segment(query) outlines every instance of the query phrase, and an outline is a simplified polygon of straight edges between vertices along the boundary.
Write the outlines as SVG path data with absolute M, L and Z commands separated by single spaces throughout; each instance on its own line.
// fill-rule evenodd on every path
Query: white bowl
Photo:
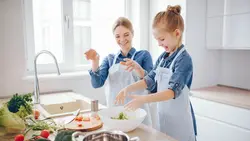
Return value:
M 113 107 L 105 109 L 102 110 L 98 112 L 100 117 L 103 122 L 105 127 L 110 130 L 119 130 L 125 132 L 129 132 L 135 129 L 142 123 L 145 118 L 147 114 L 145 110 L 140 108 L 135 111 L 125 111 L 124 107 L 123 106 L 119 106 L 117 107 Z M 123 120 L 111 119 L 111 117 L 118 117 L 119 113 L 121 113 L 121 112 L 125 113 L 128 116 L 128 120 Z

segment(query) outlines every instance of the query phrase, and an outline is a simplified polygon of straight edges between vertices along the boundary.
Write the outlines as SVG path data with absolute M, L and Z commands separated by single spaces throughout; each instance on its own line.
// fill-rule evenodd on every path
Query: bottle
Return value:
M 98 100 L 92 100 L 91 103 L 91 117 L 94 118 L 98 117 L 98 109 L 99 111 L 98 106 Z

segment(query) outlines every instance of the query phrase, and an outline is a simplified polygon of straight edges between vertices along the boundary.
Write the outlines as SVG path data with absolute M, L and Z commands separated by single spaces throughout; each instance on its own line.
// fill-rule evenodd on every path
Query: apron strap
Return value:
M 137 51 L 135 51 L 131 58 L 131 60 L 134 60 L 135 54 L 136 56 Z
M 184 46 L 178 53 L 175 57 L 171 63 L 170 67 L 169 68 L 171 71 L 173 67 L 173 65 L 175 61 L 180 55 L 181 53 L 185 51 L 185 50 Z
M 112 65 L 114 65 L 115 64 L 119 54 L 118 52 L 114 57 Z

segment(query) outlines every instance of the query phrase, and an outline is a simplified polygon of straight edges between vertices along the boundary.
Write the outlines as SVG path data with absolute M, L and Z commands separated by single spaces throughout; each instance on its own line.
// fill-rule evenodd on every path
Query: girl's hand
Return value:
M 134 111 L 139 108 L 144 104 L 146 103 L 145 96 L 137 95 L 129 95 L 130 98 L 132 98 L 132 102 L 131 100 L 128 104 L 125 105 L 125 109 L 131 111 L 131 110 Z
M 99 60 L 99 56 L 97 52 L 93 49 L 90 49 L 84 53 L 87 60 L 91 60 L 94 61 Z
M 124 104 L 124 101 L 127 95 L 127 91 L 126 88 L 123 88 L 118 94 L 116 97 L 115 103 L 116 105 L 120 104 Z

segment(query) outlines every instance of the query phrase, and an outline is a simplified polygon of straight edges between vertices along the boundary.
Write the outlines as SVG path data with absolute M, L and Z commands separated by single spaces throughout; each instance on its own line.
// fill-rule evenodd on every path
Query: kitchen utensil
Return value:
M 80 141 L 76 139 L 80 137 L 81 136 L 83 136 L 83 138 L 81 138 L 81 141 L 139 141 L 141 140 L 137 137 L 130 138 L 128 135 L 121 131 L 100 131 L 98 132 L 86 134 L 81 132 L 77 132 L 73 133 L 72 137 L 72 141 Z

